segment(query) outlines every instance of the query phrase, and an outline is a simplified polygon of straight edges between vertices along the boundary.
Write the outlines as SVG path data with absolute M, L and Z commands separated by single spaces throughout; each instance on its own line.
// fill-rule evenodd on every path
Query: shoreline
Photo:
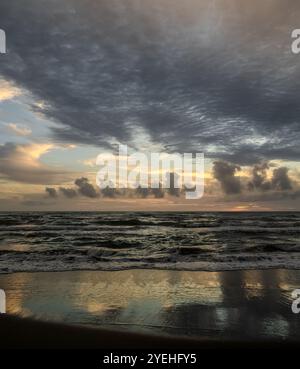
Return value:
M 300 342 L 300 316 L 291 312 L 292 291 L 300 287 L 300 271 L 283 269 L 228 271 L 217 272 L 135 269 L 119 271 L 88 271 L 16 273 L 0 275 L 0 288 L 5 290 L 7 298 L 7 313 L 44 322 L 63 323 L 73 326 L 80 325 L 97 328 L 142 334 L 176 336 L 187 336 L 198 339 L 215 339 L 225 341 L 293 341 Z
M 163 349 L 193 350 L 228 349 L 300 349 L 300 342 L 291 340 L 281 341 L 272 341 L 258 342 L 253 340 L 244 342 L 232 340 L 227 342 L 216 339 L 203 337 L 197 338 L 174 336 L 144 334 L 111 330 L 107 330 L 100 328 L 89 328 L 82 326 L 44 322 L 11 316 L 0 316 L 0 344 L 2 349 L 95 349 L 99 350 L 110 349 L 132 349 L 136 350 Z M 29 330 L 31 335 L 26 334 Z

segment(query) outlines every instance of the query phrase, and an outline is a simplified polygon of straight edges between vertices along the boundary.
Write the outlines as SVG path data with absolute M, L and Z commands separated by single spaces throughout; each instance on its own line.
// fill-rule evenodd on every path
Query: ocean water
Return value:
M 0 273 L 44 271 L 91 270 L 118 270 L 139 268 L 149 269 L 201 270 L 209 271 L 281 268 L 300 269 L 300 213 L 127 213 L 70 212 L 49 213 L 0 213 Z

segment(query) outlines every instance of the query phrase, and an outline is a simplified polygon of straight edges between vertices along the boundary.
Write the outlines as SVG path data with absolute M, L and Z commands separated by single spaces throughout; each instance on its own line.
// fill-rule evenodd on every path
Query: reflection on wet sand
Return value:
M 45 320 L 54 320 L 72 323 L 139 331 L 150 331 L 154 333 L 178 334 L 213 337 L 224 340 L 263 339 L 300 339 L 300 316 L 293 314 L 291 310 L 291 290 L 300 287 L 300 271 L 282 270 L 218 272 L 204 272 L 141 270 L 132 270 L 128 271 L 102 272 L 24 273 L 13 274 L 0 276 L 0 287 L 7 291 L 7 312 L 24 316 L 32 316 Z

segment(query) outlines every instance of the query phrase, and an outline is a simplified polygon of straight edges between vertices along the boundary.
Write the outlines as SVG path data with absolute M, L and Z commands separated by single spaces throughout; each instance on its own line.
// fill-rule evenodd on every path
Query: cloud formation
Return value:
M 238 165 L 233 164 L 222 161 L 218 161 L 214 162 L 213 170 L 213 174 L 214 178 L 218 180 L 225 194 L 237 194 L 241 193 L 242 188 L 241 186 L 240 177 L 236 177 L 236 173 L 241 169 Z
M 285 191 L 293 189 L 291 178 L 290 180 L 288 173 L 289 169 L 286 167 L 281 167 L 273 169 L 272 177 L 269 181 L 267 178 L 267 171 L 270 167 L 267 162 L 255 165 L 252 170 L 252 180 L 248 183 L 248 187 L 251 191 L 255 189 L 265 191 L 274 190 Z
M 0 146 L 0 176 L 3 178 L 24 183 L 33 184 L 58 184 L 67 180 L 68 180 L 69 173 L 62 170 L 58 170 L 44 164 L 40 160 L 40 158 L 52 149 L 54 145 L 48 144 L 23 144 L 7 143 Z
M 85 196 L 91 198 L 95 198 L 99 196 L 99 194 L 91 183 L 89 183 L 89 181 L 87 178 L 83 177 L 76 179 L 74 183 L 78 188 L 78 192 L 83 196 Z
M 274 165 L 264 162 L 254 165 L 251 170 L 251 179 L 244 185 L 239 177 L 235 175 L 241 170 L 241 167 L 235 164 L 222 161 L 216 161 L 214 163 L 212 172 L 213 176 L 220 184 L 223 191 L 226 195 L 246 193 L 248 191 L 252 192 L 256 190 L 261 192 L 276 191 L 285 192 L 293 189 L 292 181 L 288 174 L 289 169 L 286 167 L 279 167 L 273 169 L 271 178 L 269 180 L 267 171 Z M 289 193 L 288 196 L 291 197 L 292 195 L 297 196 L 297 190 Z M 277 200 L 279 196 L 286 197 L 288 194 L 282 193 L 282 195 L 278 194 L 275 195 Z M 271 199 L 269 195 L 267 199 Z
M 57 192 L 55 188 L 46 187 L 45 190 L 49 196 L 49 197 L 54 198 L 58 197 L 57 196 Z
M 31 134 L 32 133 L 31 129 L 24 125 L 20 125 L 13 123 L 9 123 L 8 125 L 7 123 L 7 128 L 14 133 L 20 136 L 27 136 Z
M 15 86 L 9 82 L 5 80 L 0 78 L 0 102 L 12 99 L 17 96 L 21 94 L 21 91 Z M 0 69 L 0 74 L 1 72 L 1 67 Z
M 251 164 L 274 159 L 300 160 L 300 127 L 298 121 L 300 110 L 298 98 L 300 91 L 300 65 L 290 51 L 290 32 L 299 22 L 297 18 L 300 8 L 299 0 L 251 1 L 241 4 L 240 0 L 222 0 L 215 2 L 208 0 L 155 0 L 151 1 L 129 0 L 125 2 L 108 0 L 66 1 L 52 0 L 50 7 L 47 0 L 31 0 L 21 3 L 17 0 L 2 0 L 0 4 L 0 23 L 9 36 L 8 51 L 0 66 L 0 75 L 31 93 L 45 104 L 31 107 L 59 125 L 51 128 L 55 140 L 102 146 L 110 149 L 116 141 L 125 142 L 134 147 L 137 129 L 144 131 L 150 141 L 160 143 L 166 151 L 204 151 L 207 157 L 242 164 Z
M 75 189 L 71 188 L 60 187 L 59 190 L 66 198 L 73 198 L 77 196 L 77 193 Z
M 272 181 L 272 185 L 274 189 L 285 191 L 287 190 L 291 190 L 292 188 L 291 180 L 290 179 L 288 175 L 288 168 L 284 167 L 282 167 L 274 169 L 273 174 Z
M 268 163 L 264 162 L 265 163 L 256 164 L 252 169 L 252 179 L 253 180 L 249 181 L 248 186 L 249 190 L 253 190 L 256 189 L 266 191 L 271 189 L 271 183 L 267 178 L 267 171 L 269 167 Z

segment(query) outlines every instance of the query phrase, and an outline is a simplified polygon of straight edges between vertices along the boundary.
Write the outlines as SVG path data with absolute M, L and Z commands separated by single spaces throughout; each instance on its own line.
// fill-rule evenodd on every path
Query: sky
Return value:
M 132 210 L 239 211 L 300 210 L 300 107 L 298 99 L 300 91 L 300 56 L 291 52 L 291 32 L 300 26 L 300 5 L 298 0 L 255 0 L 244 2 L 237 0 L 85 0 L 0 0 L 0 28 L 6 32 L 8 53 L 0 55 L 0 210 Z M 205 153 L 205 195 L 199 200 L 186 200 L 182 193 L 174 195 L 168 191 L 158 194 L 152 191 L 101 191 L 96 185 L 96 158 L 99 153 L 114 153 L 118 144 L 127 144 L 132 151 L 174 153 Z

